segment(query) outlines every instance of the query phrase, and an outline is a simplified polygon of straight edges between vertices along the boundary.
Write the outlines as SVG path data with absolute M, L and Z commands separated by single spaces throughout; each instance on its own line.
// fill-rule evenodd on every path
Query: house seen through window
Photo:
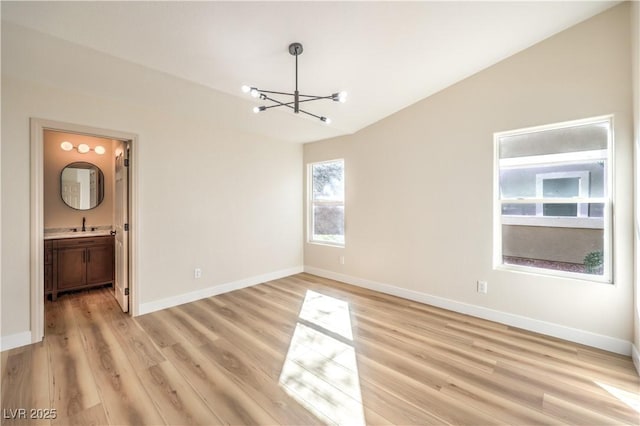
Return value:
M 335 160 L 310 164 L 308 172 L 309 186 L 309 241 L 312 242 L 343 246 L 345 242 L 344 227 L 344 160 Z
M 496 145 L 496 222 L 494 252 L 496 265 L 516 269 L 535 270 L 542 273 L 577 277 L 600 281 L 611 281 L 611 178 L 610 161 L 612 117 L 606 117 L 521 130 L 497 133 L 495 137 Z

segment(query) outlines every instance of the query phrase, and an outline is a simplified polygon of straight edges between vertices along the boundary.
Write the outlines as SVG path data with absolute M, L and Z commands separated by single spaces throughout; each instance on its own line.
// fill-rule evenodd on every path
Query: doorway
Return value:
M 135 221 L 137 214 L 137 172 L 135 164 L 137 149 L 137 135 L 119 131 L 91 127 L 68 123 L 32 118 L 31 123 L 31 275 L 31 331 L 33 343 L 41 341 L 44 335 L 45 255 L 44 245 L 45 229 L 45 179 L 50 180 L 51 176 L 45 175 L 45 135 L 62 133 L 87 138 L 100 138 L 112 144 L 106 152 L 113 157 L 109 158 L 112 214 L 109 218 L 110 232 L 114 237 L 114 251 L 115 267 L 113 283 L 113 293 L 122 310 L 136 316 L 138 309 L 136 294 L 137 261 L 137 235 Z M 65 150 L 73 150 L 82 151 L 72 144 L 73 148 L 61 148 Z M 84 230 L 85 216 L 82 220 Z

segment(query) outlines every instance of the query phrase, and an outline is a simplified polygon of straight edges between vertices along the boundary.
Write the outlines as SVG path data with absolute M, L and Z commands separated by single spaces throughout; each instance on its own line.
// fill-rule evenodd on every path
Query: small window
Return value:
M 309 242 L 343 246 L 345 242 L 344 229 L 344 160 L 335 160 L 326 162 L 314 163 L 308 165 L 309 197 Z
M 611 282 L 611 249 L 612 245 L 611 206 L 611 171 L 610 156 L 612 141 L 612 117 L 606 117 L 499 133 L 495 133 L 496 165 L 496 199 L 494 256 L 497 267 L 535 271 L 548 274 Z

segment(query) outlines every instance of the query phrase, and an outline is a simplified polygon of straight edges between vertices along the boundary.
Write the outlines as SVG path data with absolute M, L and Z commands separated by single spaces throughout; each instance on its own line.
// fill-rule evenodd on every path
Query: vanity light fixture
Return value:
M 79 153 L 84 154 L 88 153 L 93 150 L 96 154 L 101 155 L 105 154 L 106 151 L 105 148 L 99 145 L 92 149 L 91 150 L 90 146 L 84 143 L 79 144 L 76 148 L 71 142 L 67 141 L 63 141 L 60 146 L 62 150 L 67 151 L 71 151 L 75 148 Z
M 326 99 L 342 103 L 346 102 L 347 96 L 346 92 L 339 92 L 326 96 L 321 96 L 300 94 L 298 90 L 298 57 L 303 51 L 303 47 L 301 43 L 296 42 L 289 45 L 288 52 L 295 57 L 295 90 L 293 93 L 265 90 L 246 85 L 242 86 L 242 91 L 248 94 L 252 97 L 265 101 L 271 101 L 273 104 L 265 106 L 257 106 L 253 108 L 253 113 L 259 113 L 268 109 L 280 107 L 284 106 L 293 110 L 296 114 L 300 112 L 317 118 L 323 122 L 328 124 L 332 121 L 327 117 L 317 115 L 301 109 L 300 108 L 300 103 Z M 273 95 L 291 97 L 284 100 L 273 99 Z

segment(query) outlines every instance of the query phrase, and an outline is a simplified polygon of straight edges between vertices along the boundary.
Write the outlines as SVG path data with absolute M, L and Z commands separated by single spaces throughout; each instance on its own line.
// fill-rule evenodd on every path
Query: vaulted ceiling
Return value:
M 324 95 L 343 90 L 349 93 L 348 102 L 343 104 L 327 101 L 312 102 L 306 106 L 309 111 L 332 118 L 330 125 L 283 110 L 269 110 L 248 121 L 256 133 L 266 128 L 275 113 L 283 139 L 303 142 L 354 132 L 612 6 L 618 2 L 599 1 L 463 2 L 161 2 L 3 2 L 1 19 L 229 94 L 246 99 L 248 117 L 253 106 L 261 104 L 240 91 L 240 86 L 247 84 L 278 91 L 292 91 L 294 83 L 294 59 L 286 49 L 291 42 L 302 42 L 305 51 L 299 58 L 299 85 L 301 92 Z

